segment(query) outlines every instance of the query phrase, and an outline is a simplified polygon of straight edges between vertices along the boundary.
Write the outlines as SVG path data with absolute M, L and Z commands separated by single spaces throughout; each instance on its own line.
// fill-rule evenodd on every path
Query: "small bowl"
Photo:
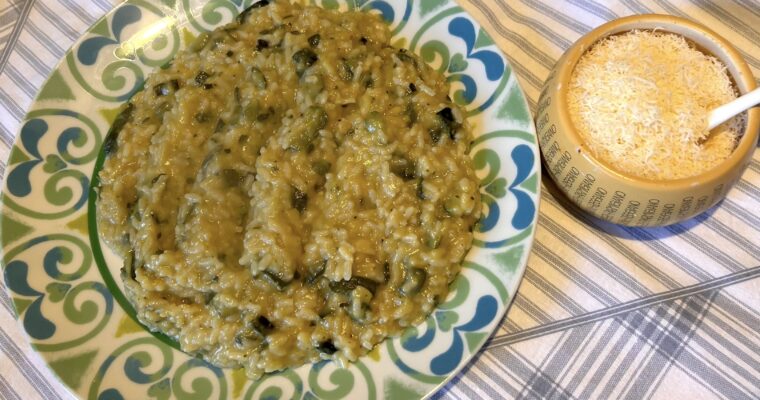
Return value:
M 607 163 L 593 156 L 572 123 L 567 102 L 567 94 L 572 73 L 580 57 L 596 42 L 608 36 L 634 30 L 656 30 L 681 35 L 705 53 L 714 56 L 723 62 L 740 93 L 744 94 L 756 88 L 755 80 L 749 68 L 736 49 L 712 30 L 686 19 L 664 15 L 636 15 L 615 20 L 598 27 L 581 38 L 559 59 L 545 83 L 537 106 L 536 123 L 540 146 L 546 169 L 563 193 L 580 208 L 599 218 L 627 226 L 664 226 L 690 218 L 708 209 L 721 200 L 740 177 L 750 162 L 757 144 L 760 127 L 760 108 L 756 107 L 748 110 L 745 129 L 733 153 L 721 164 L 699 175 L 675 180 L 651 180 L 632 176 L 619 172 Z

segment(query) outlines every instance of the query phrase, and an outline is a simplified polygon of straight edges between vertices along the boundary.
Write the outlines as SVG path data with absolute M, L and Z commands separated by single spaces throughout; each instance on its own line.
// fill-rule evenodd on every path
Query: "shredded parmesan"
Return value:
M 723 64 L 718 60 L 695 49 L 682 36 L 654 31 L 634 31 L 609 37 L 596 44 L 581 57 L 572 75 L 568 95 L 569 108 L 572 121 L 592 153 L 624 173 L 644 178 L 666 180 L 689 177 L 706 171 L 727 158 L 733 150 L 744 123 L 743 117 L 735 117 L 711 132 L 707 131 L 707 116 L 709 111 L 736 98 L 737 94 Z

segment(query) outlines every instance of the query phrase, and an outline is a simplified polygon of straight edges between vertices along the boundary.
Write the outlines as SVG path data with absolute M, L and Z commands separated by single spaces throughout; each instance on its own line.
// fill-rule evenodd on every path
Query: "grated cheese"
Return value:
M 597 43 L 581 57 L 573 72 L 568 91 L 568 103 L 572 121 L 593 154 L 623 172 L 639 177 L 660 180 L 670 180 L 697 175 L 715 166 L 728 157 L 735 147 L 744 122 L 742 117 L 735 117 L 713 130 L 712 135 L 707 129 L 707 116 L 709 111 L 736 98 L 737 94 L 723 64 L 718 60 L 695 49 L 681 36 L 655 31 L 633 31 L 625 34 L 608 37 Z

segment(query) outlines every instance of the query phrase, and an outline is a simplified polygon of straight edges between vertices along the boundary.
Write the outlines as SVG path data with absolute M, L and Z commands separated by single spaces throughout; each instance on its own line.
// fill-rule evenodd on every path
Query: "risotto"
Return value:
M 106 158 L 100 177 L 97 207 L 98 229 L 104 241 L 125 258 L 121 276 L 127 296 L 143 325 L 176 339 L 183 350 L 223 367 L 243 367 L 252 379 L 271 371 L 326 359 L 352 362 L 385 339 L 422 320 L 444 299 L 472 242 L 472 230 L 481 213 L 478 183 L 468 153 L 472 138 L 461 110 L 451 102 L 445 78 L 412 54 L 389 45 L 390 30 L 378 16 L 359 12 L 338 12 L 280 1 L 260 1 L 243 12 L 234 22 L 199 37 L 166 66 L 149 75 L 144 88 L 127 103 L 104 143 Z

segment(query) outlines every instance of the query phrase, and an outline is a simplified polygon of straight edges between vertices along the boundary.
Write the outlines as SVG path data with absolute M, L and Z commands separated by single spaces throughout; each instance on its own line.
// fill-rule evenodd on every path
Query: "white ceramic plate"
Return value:
M 323 7 L 357 8 L 382 14 L 393 30 L 395 44 L 420 54 L 426 61 L 446 74 L 452 86 L 452 98 L 467 109 L 476 138 L 471 154 L 479 175 L 485 214 L 460 276 L 454 282 L 449 298 L 422 324 L 378 346 L 371 353 L 343 370 L 330 361 L 283 371 L 254 382 L 246 379 L 242 371 L 219 369 L 179 351 L 170 339 L 149 333 L 133 319 L 134 312 L 124 298 L 118 276 L 121 261 L 100 244 L 94 221 L 93 180 L 102 163 L 101 144 L 119 106 L 140 87 L 145 76 L 153 69 L 164 64 L 197 35 L 232 20 L 252 0 L 162 0 L 128 0 L 99 21 L 70 49 L 43 87 L 25 119 L 9 158 L 1 207 L 4 278 L 29 341 L 74 394 L 92 399 L 175 398 L 413 398 L 431 395 L 469 361 L 497 327 L 522 277 L 534 234 L 539 196 L 540 168 L 534 130 L 526 102 L 506 58 L 472 18 L 450 0 L 406 1 L 320 1 Z

